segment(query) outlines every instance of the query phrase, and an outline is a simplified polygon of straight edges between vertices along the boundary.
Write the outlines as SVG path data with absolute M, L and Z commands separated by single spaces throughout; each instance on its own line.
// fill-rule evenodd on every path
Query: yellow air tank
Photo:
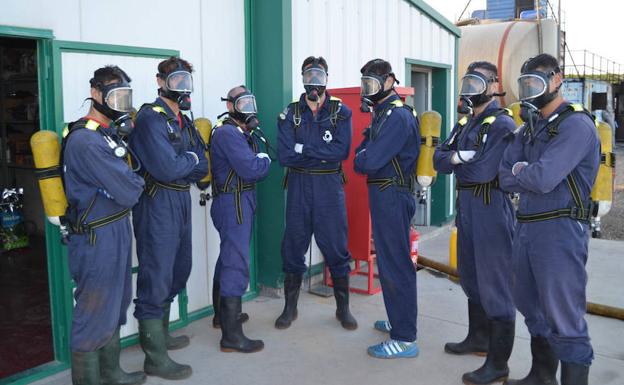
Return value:
M 212 128 L 212 124 L 210 120 L 206 118 L 197 118 L 194 122 L 197 129 L 205 145 L 207 146 L 205 154 L 206 158 L 208 161 L 208 174 L 198 183 L 198 187 L 203 190 L 207 188 L 211 181 L 211 161 L 209 156 L 208 147 L 210 143 L 211 139 Z
M 435 111 L 427 111 L 422 114 L 420 123 L 421 145 L 416 172 L 418 184 L 423 187 L 428 187 L 432 185 L 435 180 L 437 173 L 433 165 L 433 157 L 435 150 L 440 138 L 441 130 L 441 115 Z
M 513 115 L 512 118 L 513 118 L 517 128 L 518 127 L 519 127 L 524 123 L 520 116 L 521 107 L 521 103 L 520 102 L 516 102 L 512 104 L 507 107 L 512 111 Z
M 612 131 L 608 123 L 602 121 L 597 123 L 597 129 L 601 145 L 601 161 L 597 177 L 591 192 L 592 200 L 597 201 L 599 206 L 598 209 L 597 217 L 601 217 L 607 214 L 611 207 L 613 192 L 613 183 L 615 164 L 615 156 L 613 152 Z
M 66 214 L 67 200 L 65 194 L 61 177 L 60 155 L 61 151 L 61 147 L 58 136 L 55 132 L 43 130 L 37 132 L 31 137 L 30 142 L 33 154 L 41 194 L 45 212 L 50 222 L 56 225 L 60 225 L 60 217 Z

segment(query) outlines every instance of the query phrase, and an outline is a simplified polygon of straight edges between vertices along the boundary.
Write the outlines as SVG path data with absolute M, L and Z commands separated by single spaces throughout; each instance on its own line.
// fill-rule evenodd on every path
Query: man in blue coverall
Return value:
M 64 185 L 69 206 L 66 215 L 72 230 L 68 245 L 68 262 L 71 275 L 76 285 L 71 335 L 72 367 L 72 384 L 77 385 L 127 385 L 144 383 L 146 374 L 139 372 L 129 374 L 122 371 L 119 365 L 120 346 L 119 329 L 126 321 L 126 313 L 132 297 L 131 260 L 132 236 L 129 216 L 130 210 L 137 202 L 143 190 L 143 180 L 130 169 L 126 160 L 127 151 L 120 137 L 128 134 L 132 126 L 129 116 L 132 106 L 130 79 L 123 70 L 115 66 L 108 66 L 96 70 L 90 82 L 92 104 L 87 116 L 69 125 L 64 133 L 63 150 Z
M 365 64 L 361 71 L 363 109 L 374 108 L 371 126 L 365 130 L 363 141 L 356 150 L 354 168 L 356 172 L 367 175 L 368 192 L 373 234 L 377 255 L 377 261 L 384 300 L 389 321 L 379 321 L 375 323 L 375 328 L 390 332 L 390 340 L 368 347 L 368 354 L 377 358 L 415 357 L 418 353 L 416 338 L 417 301 L 416 294 L 416 269 L 410 257 L 409 232 L 410 222 L 415 212 L 415 202 L 413 194 L 416 165 L 420 147 L 420 133 L 415 111 L 403 103 L 394 89 L 394 84 L 398 83 L 389 62 L 381 59 L 374 59 Z
M 256 102 L 253 94 L 244 85 L 232 89 L 223 100 L 227 102 L 227 117 L 216 125 L 211 142 L 211 160 L 213 180 L 213 201 L 211 207 L 211 217 L 221 239 L 219 258 L 216 265 L 214 278 L 218 283 L 220 295 L 217 305 L 222 333 L 221 350 L 225 352 L 236 351 L 246 353 L 261 351 L 264 346 L 263 341 L 248 339 L 242 331 L 241 302 L 249 283 L 249 250 L 256 203 L 255 183 L 268 175 L 271 161 L 267 153 L 259 152 L 257 137 L 253 134 L 258 125 Z
M 139 321 L 139 330 L 141 345 L 146 355 L 144 368 L 146 373 L 168 379 L 184 379 L 192 374 L 191 366 L 177 364 L 167 355 L 167 349 L 179 349 L 189 344 L 187 336 L 173 337 L 168 335 L 169 309 L 174 297 L 184 288 L 191 271 L 192 257 L 192 244 L 190 184 L 201 180 L 208 172 L 208 163 L 204 154 L 204 145 L 191 120 L 180 111 L 190 110 L 190 94 L 193 89 L 190 63 L 180 58 L 172 57 L 158 64 L 157 81 L 160 95 L 153 104 L 143 105 L 137 115 L 135 129 L 130 139 L 130 146 L 141 164 L 140 172 L 145 179 L 146 188 L 133 212 L 133 220 L 139 264 L 135 316 Z
M 515 129 L 515 123 L 509 110 L 501 108 L 495 98 L 499 86 L 497 67 L 488 62 L 472 62 L 462 80 L 458 113 L 465 114 L 455 126 L 448 139 L 437 148 L 434 157 L 434 166 L 439 173 L 456 175 L 458 192 L 456 225 L 458 229 L 458 268 L 461 285 L 468 299 L 469 328 L 467 337 L 460 343 L 446 343 L 445 352 L 452 354 L 469 354 L 488 355 L 485 364 L 478 370 L 462 375 L 465 384 L 486 384 L 502 380 L 508 376 L 509 370 L 507 363 L 513 347 L 516 311 L 511 292 L 511 250 L 515 220 L 515 216 L 510 197 L 499 187 L 498 169 L 502 155 L 509 142 L 507 138 Z
M 286 224 L 281 250 L 285 279 L 284 284 L 285 308 L 274 324 L 277 329 L 287 329 L 298 316 L 297 303 L 303 274 L 306 270 L 305 257 L 313 234 L 328 266 L 332 277 L 337 308 L 336 316 L 344 329 L 355 330 L 358 323 L 349 311 L 349 276 L 351 255 L 347 247 L 348 238 L 345 199 L 343 186 L 344 178 L 341 164 L 348 156 L 351 143 L 351 110 L 338 99 L 331 96 L 326 90 L 328 65 L 324 58 L 310 56 L 302 63 L 302 75 L 305 92 L 285 109 L 278 119 L 278 151 L 280 164 L 288 168 L 285 183 L 287 189 Z
M 499 172 L 501 186 L 504 190 L 521 193 L 517 216 L 518 224 L 513 243 L 513 292 L 516 305 L 525 318 L 525 322 L 531 335 L 532 367 L 527 377 L 519 381 L 509 380 L 507 384 L 556 384 L 556 373 L 559 359 L 561 363 L 561 385 L 586 385 L 593 354 L 585 319 L 587 274 L 585 268 L 588 255 L 589 222 L 593 209 L 590 193 L 598 171 L 600 160 L 600 145 L 595 126 L 590 115 L 579 105 L 571 105 L 562 98 L 559 91 L 563 77 L 556 58 L 545 53 L 525 61 L 519 79 L 519 97 L 522 102 L 522 116 L 525 124 L 504 153 Z

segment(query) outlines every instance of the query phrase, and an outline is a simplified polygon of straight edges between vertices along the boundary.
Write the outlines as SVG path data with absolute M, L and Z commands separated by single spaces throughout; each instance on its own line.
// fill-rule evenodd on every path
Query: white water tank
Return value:
M 517 79 L 522 65 L 527 59 L 540 54 L 540 46 L 538 38 L 538 22 L 534 20 L 517 20 L 504 22 L 483 22 L 479 24 L 469 25 L 460 27 L 462 34 L 460 39 L 458 73 L 461 79 L 469 64 L 474 61 L 489 61 L 498 67 L 500 82 L 503 91 L 507 93 L 505 97 L 501 97 L 501 104 L 505 106 L 517 101 L 518 97 Z M 557 57 L 558 49 L 558 30 L 556 22 L 552 19 L 541 19 L 542 53 L 547 53 Z

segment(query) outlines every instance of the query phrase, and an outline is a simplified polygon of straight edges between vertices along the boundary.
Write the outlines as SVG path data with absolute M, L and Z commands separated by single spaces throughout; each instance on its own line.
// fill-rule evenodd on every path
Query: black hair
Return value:
M 239 95 L 247 91 L 249 91 L 247 87 L 245 85 L 241 85 L 233 88 L 228 92 L 226 100 L 232 101 Z
M 498 74 L 497 67 L 493 64 L 489 62 L 485 61 L 477 61 L 470 63 L 470 64 L 467 69 L 467 72 L 471 72 L 476 70 L 477 69 L 485 70 L 485 71 L 489 72 L 490 76 L 490 78 L 498 80 Z
M 368 62 L 360 69 L 361 74 L 372 73 L 379 76 L 387 75 L 391 75 L 395 77 L 391 67 L 390 63 L 382 59 L 373 59 Z
M 89 81 L 92 88 L 99 88 L 100 86 L 108 84 L 114 82 L 124 82 L 130 83 L 131 79 L 122 69 L 115 65 L 108 65 L 98 69 L 94 73 L 93 77 Z
M 301 69 L 302 72 L 309 66 L 312 64 L 316 64 L 322 66 L 327 74 L 328 70 L 328 65 L 325 59 L 321 56 L 317 57 L 313 56 L 308 56 L 303 62 Z
M 557 73 L 561 72 L 558 61 L 556 58 L 551 55 L 545 53 L 528 59 L 523 65 L 521 69 L 521 73 L 524 73 L 537 70 L 539 68 L 543 69 L 543 72 L 550 73 L 552 72 Z
M 177 69 L 181 66 L 185 70 L 191 73 L 193 72 L 193 66 L 187 61 L 178 57 L 172 56 L 167 59 L 162 61 L 158 65 L 158 75 L 161 77 L 165 76 L 169 74 Z

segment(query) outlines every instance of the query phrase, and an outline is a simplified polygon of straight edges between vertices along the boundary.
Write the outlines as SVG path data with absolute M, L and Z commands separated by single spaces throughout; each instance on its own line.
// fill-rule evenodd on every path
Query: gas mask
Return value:
M 551 79 L 558 71 L 554 70 L 549 73 L 545 73 L 540 71 L 531 71 L 525 72 L 518 78 L 519 98 L 523 103 L 529 103 L 537 109 L 539 110 L 556 98 L 556 97 L 561 86 L 560 84 L 553 92 L 548 92 L 549 84 Z
M 396 79 L 393 73 L 382 75 L 377 75 L 373 73 L 363 74 L 361 78 L 361 99 L 362 103 L 361 110 L 363 112 L 369 112 L 371 107 L 381 100 L 388 96 L 394 89 L 394 85 L 387 90 L 384 90 L 384 85 L 388 77 L 391 76 L 394 78 L 394 82 L 399 83 Z
M 494 93 L 490 95 L 487 94 L 488 86 L 492 83 L 497 81 L 496 77 L 489 78 L 477 71 L 468 71 L 461 80 L 460 99 L 457 108 L 457 112 L 461 114 L 472 115 L 474 114 L 474 108 L 482 105 L 490 101 L 495 96 L 502 96 L 503 94 Z
M 312 66 L 306 69 L 302 73 L 302 79 L 308 100 L 315 102 L 324 94 L 326 88 L 327 82 L 327 74 L 323 67 L 317 63 L 313 63 Z
M 190 95 L 193 90 L 193 81 L 191 73 L 184 68 L 182 64 L 178 61 L 178 66 L 175 70 L 168 74 L 160 73 L 156 75 L 165 81 L 164 87 L 159 90 L 160 95 L 176 102 L 182 111 L 188 111 L 191 107 L 191 99 Z
M 526 71 L 518 78 L 519 98 L 521 102 L 521 108 L 520 115 L 521 119 L 527 123 L 531 129 L 535 124 L 539 118 L 540 110 L 557 97 L 561 84 L 553 92 L 548 92 L 549 85 L 550 81 L 554 75 L 560 71 L 557 68 L 549 73 L 545 73 L 540 71 Z
M 99 82 L 93 87 L 101 91 L 103 103 L 99 103 L 96 99 L 91 98 L 94 108 L 108 118 L 112 120 L 118 135 L 122 137 L 129 136 L 133 129 L 134 125 L 130 114 L 132 111 L 132 90 L 126 78 L 119 82 L 105 85 Z
M 227 114 L 234 119 L 245 124 L 247 130 L 251 131 L 257 128 L 259 124 L 259 121 L 257 117 L 257 110 L 255 97 L 250 91 L 245 88 L 245 90 L 236 96 L 225 98 L 221 98 L 222 101 L 228 101 L 232 103 L 233 107 L 233 111 L 229 111 Z

